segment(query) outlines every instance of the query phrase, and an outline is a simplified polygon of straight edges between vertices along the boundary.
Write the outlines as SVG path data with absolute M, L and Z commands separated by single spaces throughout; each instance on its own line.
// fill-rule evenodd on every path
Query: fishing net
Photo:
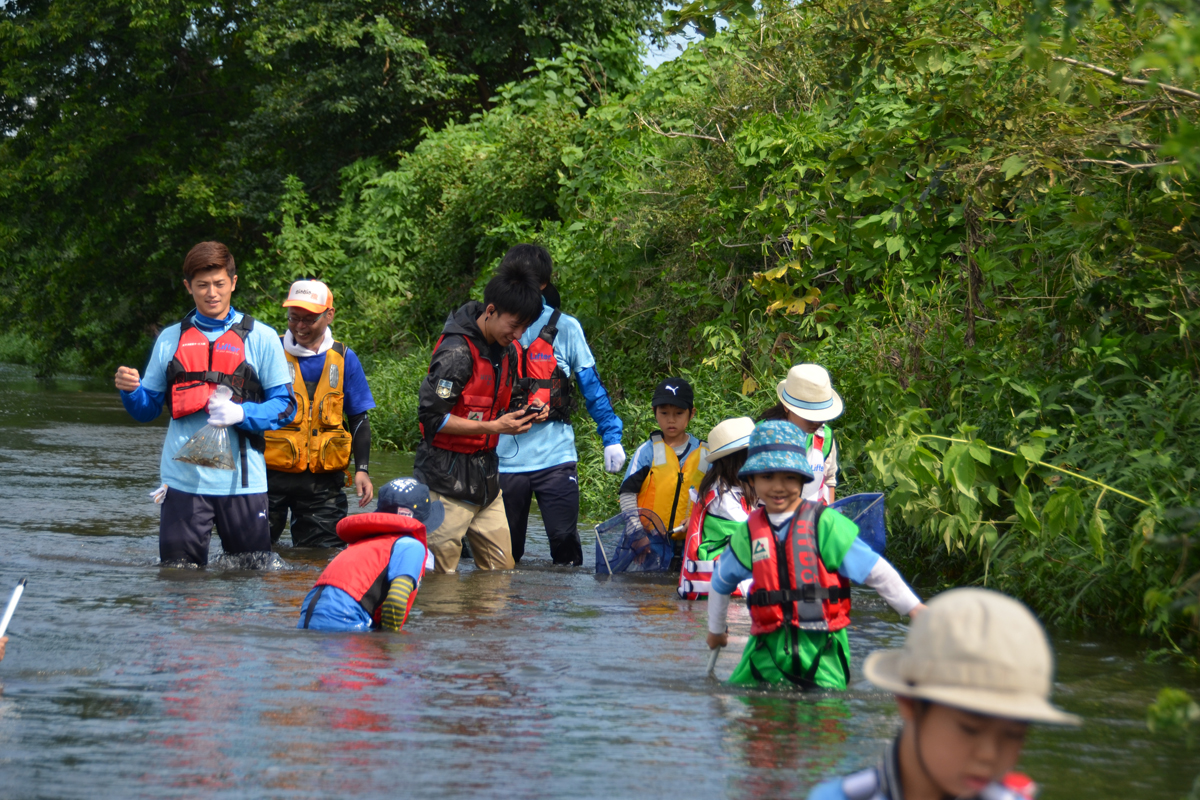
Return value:
M 860 493 L 843 498 L 834 502 L 832 506 L 857 524 L 859 528 L 859 538 L 878 554 L 883 555 L 886 542 L 886 522 L 884 497 L 883 493 Z
M 236 463 L 231 439 L 227 427 L 217 427 L 206 424 L 185 443 L 176 454 L 174 460 L 201 466 L 225 470 L 236 470 Z
M 668 572 L 673 555 L 673 545 L 660 518 L 652 511 L 644 509 L 623 512 L 596 526 L 596 574 L 609 574 L 629 572 Z

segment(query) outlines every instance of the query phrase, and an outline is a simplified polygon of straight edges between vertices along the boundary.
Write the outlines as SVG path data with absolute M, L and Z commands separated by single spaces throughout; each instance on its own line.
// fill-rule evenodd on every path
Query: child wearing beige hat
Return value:
M 895 694 L 904 726 L 877 766 L 816 786 L 808 800 L 941 800 L 948 797 L 987 800 L 1021 800 L 1034 797 L 1037 786 L 1025 776 L 1012 772 L 1020 756 L 1030 722 L 1078 726 L 1080 719 L 1050 704 L 1053 658 L 1043 629 L 1025 605 L 1005 595 L 978 587 L 947 591 L 929 602 L 925 611 L 914 621 L 902 649 L 875 651 L 865 661 L 864 674 L 872 683 Z
M 828 423 L 841 415 L 844 409 L 842 398 L 833 388 L 828 370 L 816 364 L 804 363 L 792 366 L 784 380 L 777 385 L 777 395 L 789 421 L 802 429 L 808 437 L 808 459 L 814 478 L 804 488 L 803 499 L 813 501 L 820 500 L 830 505 L 834 502 L 837 482 L 838 456 L 832 428 Z

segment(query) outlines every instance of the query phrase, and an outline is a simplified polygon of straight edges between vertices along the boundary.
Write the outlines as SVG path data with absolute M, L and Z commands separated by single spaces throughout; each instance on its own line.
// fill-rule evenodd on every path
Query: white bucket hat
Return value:
M 874 685 L 902 696 L 922 699 L 984 715 L 1033 722 L 1080 725 L 1080 718 L 1059 710 L 1049 702 L 1054 661 L 1044 631 L 1031 612 L 1017 600 L 987 589 L 966 588 L 947 591 L 935 597 L 913 623 L 902 649 L 873 651 L 864 662 L 864 674 Z
M 798 364 L 790 368 L 786 378 L 777 385 L 777 397 L 788 409 L 802 418 L 814 422 L 826 422 L 834 419 L 841 415 L 844 409 L 843 402 L 838 393 L 833 390 L 828 371 L 817 364 Z
M 749 417 L 738 417 L 724 420 L 712 429 L 707 437 L 708 445 L 707 461 L 709 464 L 718 459 L 747 448 L 756 423 Z

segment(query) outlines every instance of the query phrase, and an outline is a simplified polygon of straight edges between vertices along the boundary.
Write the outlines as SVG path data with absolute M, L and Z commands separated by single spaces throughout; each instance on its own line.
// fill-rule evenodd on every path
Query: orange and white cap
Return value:
M 291 285 L 287 299 L 282 303 L 282 307 L 299 307 L 314 313 L 321 313 L 333 307 L 333 299 L 331 290 L 323 282 L 316 280 L 301 280 L 295 282 Z

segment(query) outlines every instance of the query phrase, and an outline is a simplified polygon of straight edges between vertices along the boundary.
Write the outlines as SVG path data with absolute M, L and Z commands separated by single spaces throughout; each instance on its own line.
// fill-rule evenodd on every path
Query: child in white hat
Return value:
M 802 429 L 808 436 L 808 460 L 815 478 L 804 487 L 803 500 L 820 500 L 828 504 L 833 504 L 837 481 L 838 463 L 837 450 L 832 428 L 828 423 L 841 415 L 844 409 L 843 400 L 833 388 L 828 370 L 816 364 L 805 363 L 793 366 L 785 379 L 777 385 L 777 395 L 788 420 Z
M 986 589 L 967 588 L 948 591 L 930 601 L 925 611 L 914 621 L 902 649 L 875 651 L 865 660 L 864 673 L 873 684 L 895 693 L 904 726 L 877 766 L 816 786 L 808 800 L 938 800 L 948 797 L 988 800 L 1021 800 L 1034 797 L 1036 786 L 1028 777 L 1010 771 L 1018 764 L 1029 722 L 1078 725 L 1080 719 L 1049 704 L 1053 670 L 1052 655 L 1043 629 L 1026 606 L 1009 597 Z
M 692 507 L 687 529 L 687 536 L 678 592 L 680 598 L 690 600 L 703 599 L 707 594 L 717 559 L 728 544 L 734 530 L 747 522 L 751 505 L 746 495 L 747 488 L 737 474 L 746 461 L 746 451 L 756 423 L 748 417 L 738 417 L 724 420 L 711 430 L 708 436 L 707 470 L 697 489 L 691 490 Z

